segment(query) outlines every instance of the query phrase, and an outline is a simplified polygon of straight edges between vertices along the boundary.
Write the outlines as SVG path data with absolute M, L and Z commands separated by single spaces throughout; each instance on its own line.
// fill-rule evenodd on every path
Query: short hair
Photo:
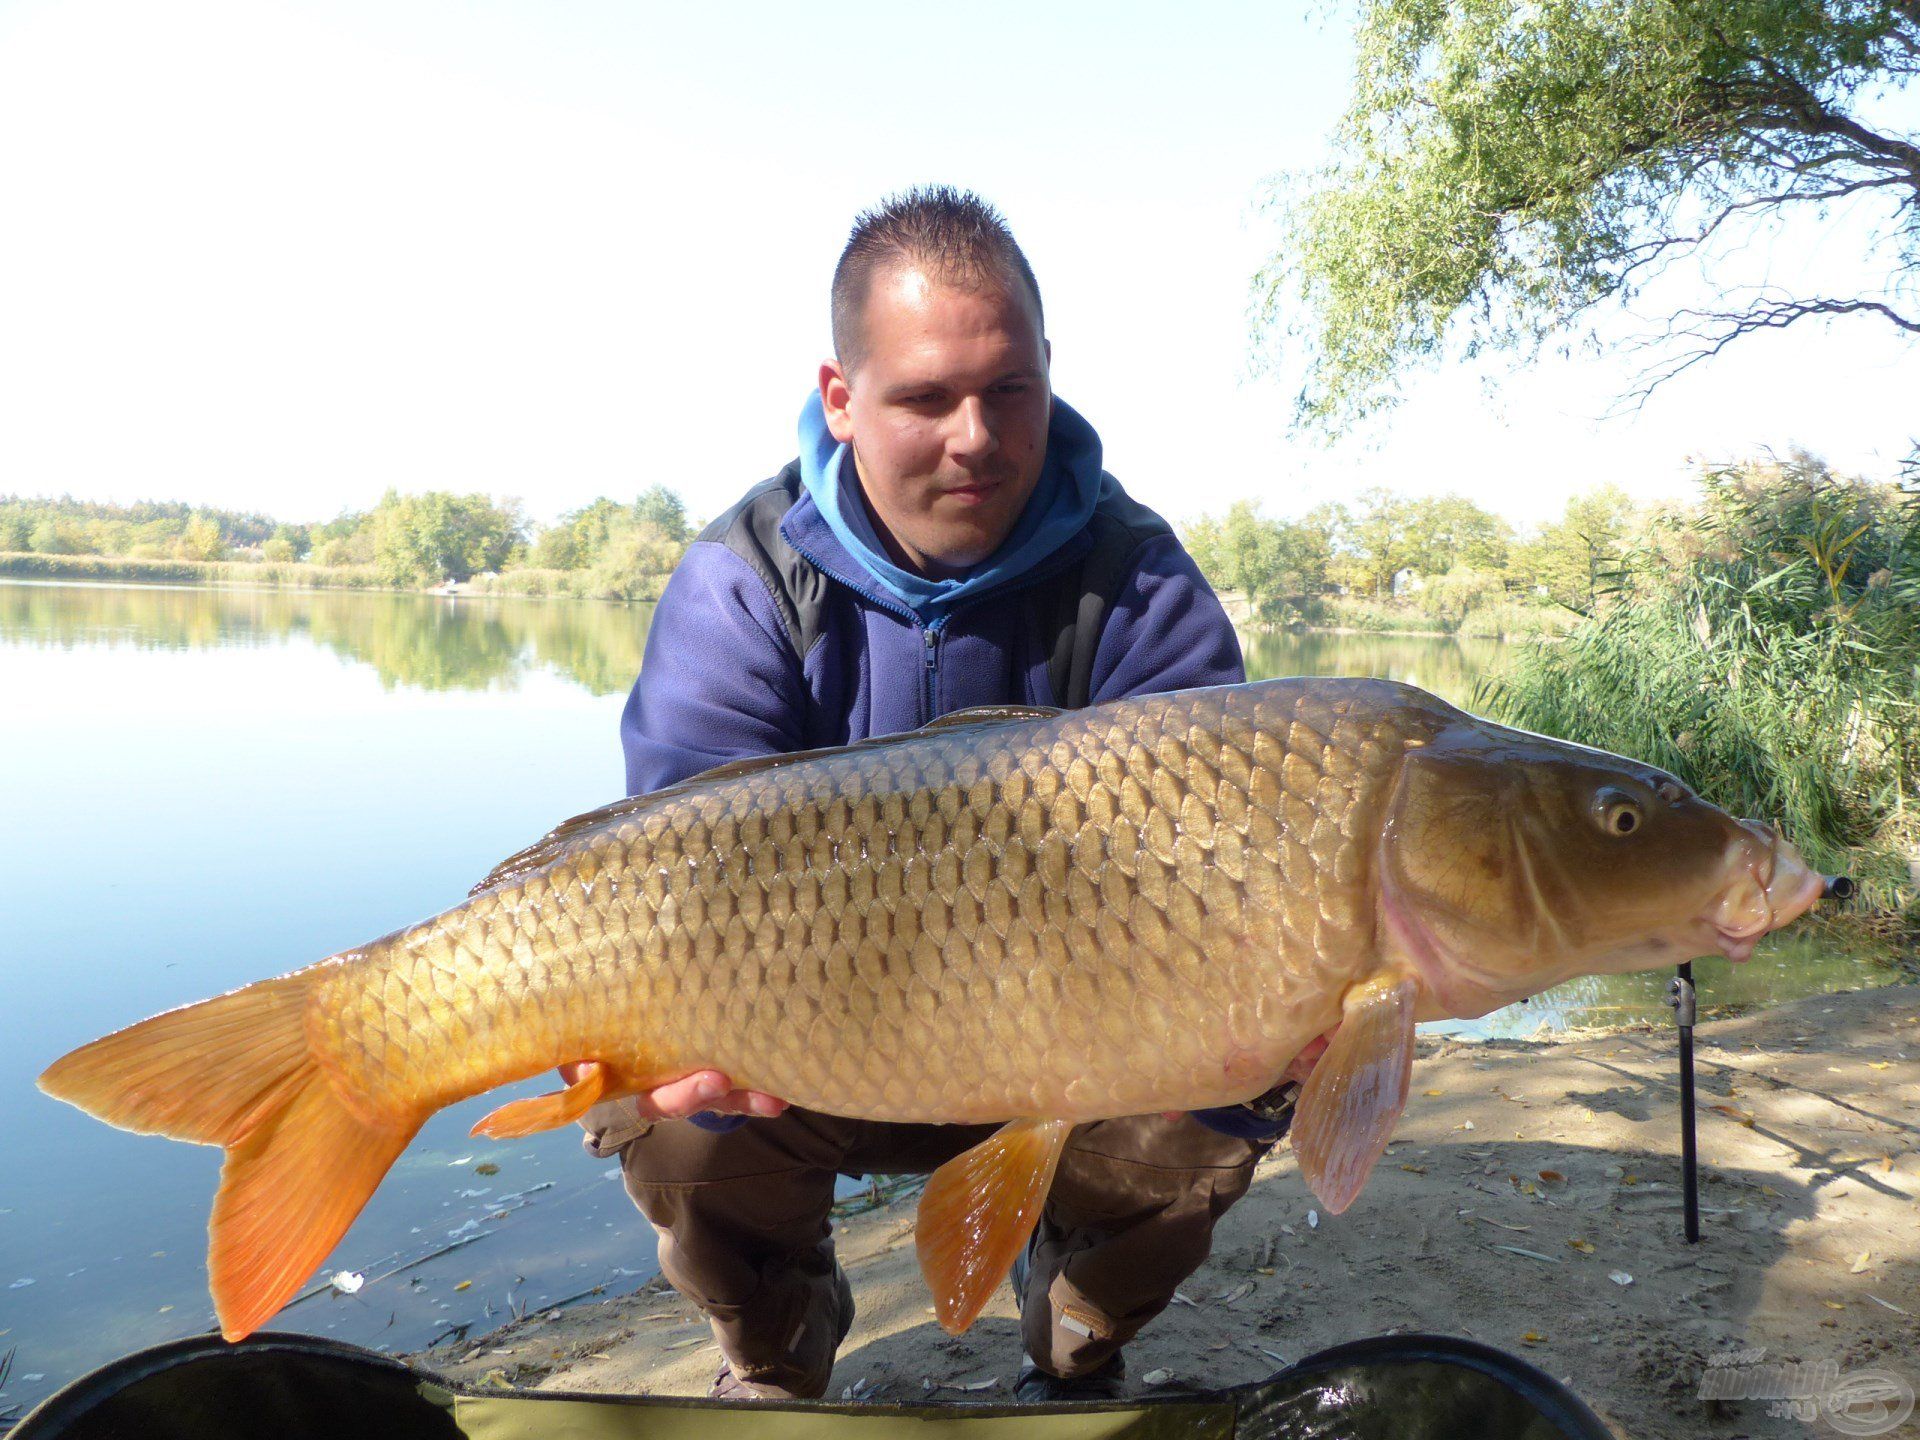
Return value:
M 1044 314 L 1037 279 L 1000 212 L 973 192 L 939 184 L 913 188 L 858 216 L 834 272 L 831 295 L 832 337 L 837 357 L 849 375 L 864 357 L 864 311 L 875 275 L 898 265 L 912 265 L 938 281 L 971 289 L 996 284 L 1011 292 L 1022 286 L 1031 297 L 1044 334 Z

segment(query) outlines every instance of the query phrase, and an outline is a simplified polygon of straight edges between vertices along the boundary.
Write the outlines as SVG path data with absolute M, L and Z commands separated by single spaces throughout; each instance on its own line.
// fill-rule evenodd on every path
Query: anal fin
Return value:
M 1302 1175 L 1313 1192 L 1332 1214 L 1340 1214 L 1355 1200 L 1387 1145 L 1408 1097 L 1418 983 L 1412 977 L 1389 972 L 1355 986 L 1344 999 L 1342 1023 L 1302 1089 L 1291 1134 Z
M 936 1318 L 948 1334 L 961 1334 L 973 1323 L 1025 1244 L 1038 1218 L 1073 1123 L 1063 1120 L 1022 1119 L 1011 1122 L 984 1141 L 936 1169 L 919 1203 L 915 1237 L 922 1271 L 934 1299 Z
M 605 1064 L 590 1061 L 581 1063 L 575 1080 L 563 1090 L 510 1102 L 494 1110 L 475 1123 L 470 1132 L 471 1136 L 499 1139 L 518 1138 L 559 1127 L 577 1120 L 604 1097 L 608 1089 L 609 1072 Z

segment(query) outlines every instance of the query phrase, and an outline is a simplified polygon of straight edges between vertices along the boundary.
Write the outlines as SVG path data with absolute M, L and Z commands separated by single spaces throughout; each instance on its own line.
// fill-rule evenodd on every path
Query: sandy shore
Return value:
M 1632 1030 L 1545 1042 L 1423 1043 L 1408 1113 L 1364 1194 L 1343 1217 L 1320 1214 L 1285 1146 L 1263 1164 L 1252 1193 L 1222 1222 L 1213 1256 L 1128 1352 L 1133 1382 L 1218 1386 L 1253 1380 L 1340 1340 L 1398 1330 L 1460 1333 L 1522 1354 L 1570 1384 L 1627 1437 L 1802 1436 L 1817 1432 L 1763 1400 L 1702 1400 L 1708 1368 L 1755 1359 L 1889 1369 L 1920 1385 L 1920 986 L 1895 987 L 1804 1000 L 1698 1029 L 1703 1241 L 1689 1247 L 1682 1234 L 1675 1044 L 1672 1028 Z M 935 1326 L 914 1258 L 910 1198 L 844 1221 L 838 1240 L 861 1310 L 834 1372 L 833 1390 L 886 1399 L 1004 1400 L 1020 1356 L 1013 1310 L 1004 1290 L 969 1334 L 952 1340 Z M 416 1358 L 461 1380 L 590 1392 L 704 1394 L 718 1355 L 694 1309 L 657 1281 L 632 1294 L 528 1319 Z

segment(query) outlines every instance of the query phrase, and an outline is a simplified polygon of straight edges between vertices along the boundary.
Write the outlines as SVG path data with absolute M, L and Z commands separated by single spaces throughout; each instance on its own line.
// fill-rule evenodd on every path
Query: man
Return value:
M 858 219 L 831 290 L 834 348 L 800 417 L 801 457 L 717 519 L 690 548 L 660 600 L 622 727 L 630 794 L 645 793 L 735 758 L 832 745 L 915 728 L 954 710 L 999 702 L 1067 706 L 1245 679 L 1237 639 L 1216 598 L 1166 525 L 1104 474 L 1096 432 L 1052 393 L 1040 295 L 1030 267 L 999 216 L 973 195 L 938 187 L 912 192 Z M 853 1297 L 833 1257 L 828 1218 L 836 1174 L 926 1172 L 982 1139 L 995 1127 L 880 1124 L 807 1113 L 704 1072 L 589 1114 L 590 1149 L 620 1156 L 629 1193 L 658 1230 L 664 1274 L 708 1315 L 725 1359 L 713 1394 L 738 1398 L 819 1397 L 853 1316 Z M 1214 1221 L 1247 1190 L 1253 1168 L 1291 1118 L 1286 1103 L 1188 1115 L 1133 1117 L 1077 1127 L 1060 1164 L 1040 1227 L 1014 1277 L 1028 1358 L 1015 1393 L 1022 1399 L 1109 1398 L 1123 1393 L 1122 1345 L 1169 1302 L 1175 1287 L 1207 1256 Z

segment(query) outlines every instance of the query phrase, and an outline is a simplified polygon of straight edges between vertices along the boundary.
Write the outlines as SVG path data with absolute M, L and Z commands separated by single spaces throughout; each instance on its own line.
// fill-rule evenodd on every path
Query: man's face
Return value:
M 990 283 L 977 290 L 943 284 L 904 264 L 876 274 L 864 311 L 865 352 L 851 376 L 835 360 L 822 363 L 820 385 L 830 432 L 853 450 L 864 495 L 894 562 L 934 578 L 944 578 L 985 560 L 1011 532 L 1038 483 L 1044 461 L 1050 417 L 1049 346 L 1042 337 L 1035 304 L 1022 288 L 1009 293 Z

